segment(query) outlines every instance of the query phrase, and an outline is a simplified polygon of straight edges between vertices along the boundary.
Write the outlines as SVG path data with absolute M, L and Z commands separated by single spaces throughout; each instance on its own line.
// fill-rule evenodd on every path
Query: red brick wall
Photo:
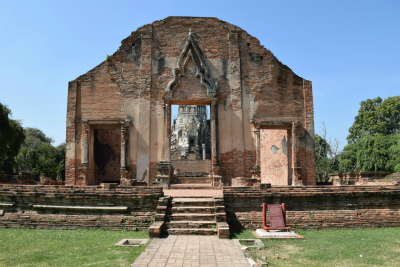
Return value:
M 4 215 L 0 217 L 0 227 L 40 228 L 44 229 L 102 229 L 121 230 L 146 229 L 153 221 L 159 198 L 164 195 L 161 187 L 119 187 L 112 189 L 105 189 L 99 186 L 83 187 L 55 186 L 5 185 L 0 184 L 0 201 Z M 359 228 L 364 227 L 400 227 L 399 207 L 400 203 L 400 185 L 386 186 L 314 186 L 308 187 L 274 186 L 267 189 L 244 187 L 224 188 L 224 201 L 226 208 L 227 220 L 232 230 L 244 228 L 254 229 L 259 228 L 262 222 L 261 203 L 276 204 L 287 203 L 287 225 L 295 229 Z M 126 211 L 119 212 L 105 211 L 92 211 L 86 207 L 122 207 L 127 207 Z M 47 208 L 38 209 L 32 205 L 68 206 L 82 207 L 74 210 L 56 209 Z
M 381 227 L 400 227 L 400 214 L 398 208 L 400 204 L 400 185 L 390 186 L 335 186 L 313 187 L 273 187 L 268 189 L 252 188 L 224 188 L 224 200 L 226 207 L 227 217 L 227 221 L 232 229 L 238 230 L 244 228 L 252 229 L 259 228 L 262 223 L 261 203 L 276 204 L 287 203 L 287 225 L 295 229 L 317 229 L 340 228 Z M 269 224 L 269 219 L 267 215 L 267 224 Z
M 0 202 L 12 204 L 1 208 L 6 212 L 3 216 L 0 216 L 0 228 L 26 228 L 49 229 L 97 229 L 124 230 L 147 229 L 154 220 L 159 197 L 163 196 L 162 188 L 156 187 L 151 188 L 145 187 L 119 187 L 112 189 L 104 189 L 100 186 L 82 187 L 56 186 L 39 186 L 5 185 L 0 185 Z M 90 210 L 90 207 L 120 207 L 122 206 L 127 207 L 127 211 L 117 212 L 100 210 L 96 211 Z M 69 206 L 80 207 L 82 208 L 72 210 L 48 208 L 36 208 L 32 205 Z

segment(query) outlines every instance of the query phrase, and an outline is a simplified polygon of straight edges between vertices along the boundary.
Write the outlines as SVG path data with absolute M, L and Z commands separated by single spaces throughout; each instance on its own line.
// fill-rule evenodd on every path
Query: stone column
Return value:
M 206 158 L 206 147 L 204 143 L 202 145 L 202 157 L 204 161 Z
M 260 152 L 261 149 L 260 144 L 260 131 L 259 126 L 253 131 L 256 136 L 256 157 L 255 164 L 250 172 L 251 172 L 252 176 L 251 178 L 257 180 L 257 183 L 261 183 L 261 179 L 260 174 L 261 174 L 260 169 L 260 157 L 261 159 Z
M 163 122 L 164 136 L 164 146 L 162 149 L 162 156 L 161 154 L 162 160 L 158 164 L 156 168 L 158 172 L 156 176 L 156 180 L 151 184 L 154 186 L 160 186 L 164 188 L 169 188 L 170 172 L 169 168 L 170 166 L 170 143 L 171 127 L 170 123 L 171 113 L 171 107 L 170 103 L 166 101 L 163 106 L 164 110 L 164 118 Z
M 165 134 L 166 132 L 166 128 L 167 110 L 167 105 L 165 102 L 163 105 L 163 127 L 164 133 L 163 144 L 161 154 L 161 159 L 165 160 L 166 148 L 167 138 Z
M 212 156 L 212 161 L 213 165 L 218 165 L 217 155 L 216 142 L 216 114 L 217 110 L 216 105 L 216 101 L 214 100 L 212 101 L 211 102 L 210 111 L 211 129 L 211 138 Z
M 81 164 L 88 166 L 89 162 L 89 145 L 87 140 L 85 140 L 84 143 L 84 156 L 83 163 Z
M 126 146 L 125 137 L 125 126 L 124 122 L 122 123 L 121 124 L 121 163 L 120 161 L 121 167 L 121 173 L 126 170 L 126 163 L 125 148 L 126 150 L 125 144 Z
M 165 106 L 165 128 L 164 126 L 165 132 L 165 151 L 164 158 L 166 162 L 169 162 L 170 160 L 170 145 L 171 127 L 170 123 L 171 119 L 171 107 L 170 103 L 167 103 Z
M 212 174 L 211 172 L 212 185 L 215 187 L 221 187 L 223 186 L 222 177 L 220 174 L 220 169 L 218 157 L 217 152 L 217 133 L 216 129 L 217 109 L 217 102 L 214 100 L 211 101 L 210 112 L 211 134 L 211 146 Z
M 132 186 L 134 182 L 130 176 L 129 178 L 129 169 L 126 165 L 127 161 L 126 148 L 126 141 L 128 136 L 129 122 L 130 121 L 121 121 L 121 146 L 120 167 L 120 184 L 123 186 Z
M 88 140 L 89 136 L 88 130 L 88 123 L 87 121 L 82 124 L 83 132 L 83 136 L 82 136 L 84 147 L 84 152 L 82 165 L 87 167 L 89 164 L 89 144 Z
M 297 136 L 298 136 L 297 129 L 298 125 L 296 122 L 292 122 L 292 164 L 293 170 L 292 181 L 292 185 L 295 186 L 302 186 L 303 184 L 301 174 L 301 168 L 298 163 L 297 155 L 298 151 Z
M 89 172 L 89 149 L 90 151 L 89 142 L 89 123 L 86 119 L 86 121 L 82 121 L 82 131 L 81 138 L 83 145 L 83 158 L 81 162 L 81 166 L 79 175 L 75 179 L 75 185 L 80 186 L 84 186 L 89 185 L 94 183 L 92 176 L 88 178 Z
M 253 131 L 255 133 L 256 137 L 256 162 L 255 166 L 260 166 L 260 149 L 261 151 L 260 144 L 260 129 L 255 128 L 257 129 Z

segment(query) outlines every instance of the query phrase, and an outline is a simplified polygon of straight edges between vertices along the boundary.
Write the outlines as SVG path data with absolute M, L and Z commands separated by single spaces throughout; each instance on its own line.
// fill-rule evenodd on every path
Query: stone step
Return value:
M 217 223 L 214 221 L 170 221 L 172 222 L 167 222 L 164 224 L 167 229 L 176 228 L 187 228 L 194 229 L 192 228 L 199 229 L 216 229 L 217 227 Z
M 215 221 L 216 216 L 213 214 L 208 214 L 188 213 L 177 213 L 179 214 L 175 214 L 167 215 L 167 221 L 171 222 L 172 221 Z
M 172 214 L 185 213 L 193 213 L 210 214 L 215 214 L 216 210 L 215 207 L 209 206 L 203 207 L 205 206 L 187 206 L 183 207 L 172 207 L 171 210 L 170 210 Z
M 202 184 L 172 184 L 170 185 L 170 189 L 210 189 L 210 190 L 214 188 L 211 183 L 206 183 Z
M 171 213 L 175 213 L 173 214 L 180 213 L 200 213 L 207 214 L 224 213 L 225 211 L 225 207 L 223 206 L 213 206 L 215 207 L 209 206 L 180 206 L 176 207 L 173 207 L 170 209 Z M 162 213 L 163 210 L 160 209 L 161 212 L 158 212 L 158 208 L 157 211 L 158 213 Z
M 172 177 L 173 184 L 210 184 L 210 186 L 212 182 L 212 178 L 207 176 L 205 177 L 194 177 L 182 176 Z
M 218 222 L 226 222 L 226 213 L 224 212 L 220 213 L 216 213 L 215 216 L 215 220 Z
M 198 197 L 194 198 L 173 198 L 172 203 L 172 207 L 195 207 L 193 206 L 200 207 L 214 207 L 215 205 L 215 203 L 214 198 L 205 198 Z
M 156 212 L 159 213 L 163 213 L 165 214 L 167 212 L 168 208 L 168 206 L 157 206 L 156 208 Z
M 165 213 L 159 213 L 155 214 L 155 221 L 158 222 L 162 221 L 163 223 L 164 219 L 165 221 L 166 215 Z
M 168 234 L 173 235 L 214 235 L 218 232 L 217 231 L 216 229 L 202 229 L 184 228 L 172 228 L 167 230 Z

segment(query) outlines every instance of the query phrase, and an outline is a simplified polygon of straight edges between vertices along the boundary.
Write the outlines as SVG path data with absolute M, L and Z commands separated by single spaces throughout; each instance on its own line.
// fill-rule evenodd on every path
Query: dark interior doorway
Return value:
M 94 129 L 94 158 L 95 168 L 94 173 L 96 184 L 103 183 L 120 183 L 120 167 L 121 145 L 121 130 L 118 128 L 102 128 L 100 129 Z

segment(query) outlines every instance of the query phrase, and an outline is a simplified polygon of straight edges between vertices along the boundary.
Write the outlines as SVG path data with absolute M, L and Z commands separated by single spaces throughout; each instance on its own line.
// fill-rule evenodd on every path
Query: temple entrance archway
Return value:
M 171 100 L 169 104 L 165 105 L 167 131 L 166 132 L 166 143 L 165 156 L 166 160 L 169 164 L 169 184 L 197 184 L 202 185 L 206 184 L 210 186 L 214 186 L 213 173 L 213 169 L 216 165 L 217 160 L 217 148 L 215 122 L 216 116 L 215 101 L 194 101 Z M 176 109 L 176 117 L 172 116 L 175 112 L 171 110 Z M 195 115 L 204 118 L 192 118 Z M 181 114 L 178 116 L 179 111 L 178 108 L 181 108 Z M 180 143 L 181 147 L 177 147 Z

